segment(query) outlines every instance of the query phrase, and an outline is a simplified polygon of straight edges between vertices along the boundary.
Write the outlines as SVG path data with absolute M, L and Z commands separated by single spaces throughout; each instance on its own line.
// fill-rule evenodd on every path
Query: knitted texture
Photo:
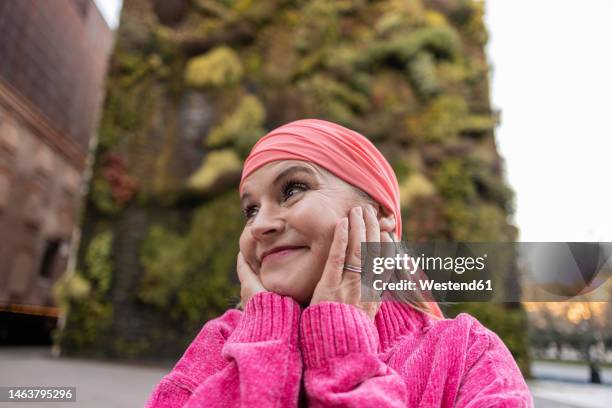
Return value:
M 499 407 L 533 407 L 533 399 L 511 354 L 499 337 L 465 312 L 452 319 L 437 320 L 401 303 L 384 301 L 373 322 L 363 311 L 349 305 L 326 301 L 302 310 L 293 299 L 270 292 L 256 294 L 247 304 L 244 311 L 229 310 L 222 316 L 206 323 L 180 360 L 155 388 L 146 403 L 146 407 L 294 407 L 298 406 L 329 407 L 454 407 L 462 408 Z

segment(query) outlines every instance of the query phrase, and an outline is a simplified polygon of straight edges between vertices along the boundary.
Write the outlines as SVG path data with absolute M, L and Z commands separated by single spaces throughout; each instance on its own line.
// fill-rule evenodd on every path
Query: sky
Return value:
M 612 54 L 609 41 L 612 37 L 612 0 L 487 0 L 485 21 L 489 30 L 488 57 L 491 68 L 491 94 L 493 107 L 501 111 L 501 123 L 496 132 L 498 149 L 505 160 L 506 179 L 515 192 L 517 210 L 513 221 L 520 229 L 519 241 L 529 242 L 612 241 L 612 184 L 609 178 L 612 173 Z M 112 29 L 117 26 L 121 0 L 95 0 Z
M 117 28 L 119 21 L 119 16 L 123 0 L 94 0 L 95 3 L 105 19 L 108 25 L 113 29 Z
M 505 157 L 507 178 L 516 195 L 517 211 L 515 220 L 520 229 L 519 241 L 612 241 L 612 184 L 609 179 L 612 174 L 612 111 L 612 54 L 609 42 L 612 37 L 612 0 L 488 0 L 486 20 L 490 35 L 488 55 L 492 69 L 492 104 L 502 112 L 502 122 L 496 133 L 500 154 Z

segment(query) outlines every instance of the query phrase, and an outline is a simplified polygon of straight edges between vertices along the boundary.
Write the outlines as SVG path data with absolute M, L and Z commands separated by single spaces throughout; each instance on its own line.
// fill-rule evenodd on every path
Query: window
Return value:
M 61 245 L 61 241 L 58 239 L 52 239 L 46 240 L 45 247 L 39 269 L 39 276 L 46 278 L 52 278 L 55 262 L 60 252 Z

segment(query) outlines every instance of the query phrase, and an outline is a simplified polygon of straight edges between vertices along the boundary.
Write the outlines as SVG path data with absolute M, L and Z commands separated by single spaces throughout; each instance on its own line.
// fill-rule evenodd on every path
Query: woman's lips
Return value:
M 300 247 L 298 248 L 292 248 L 284 249 L 280 251 L 274 252 L 265 256 L 262 260 L 262 265 L 269 262 L 278 260 L 284 258 L 297 252 L 308 248 L 306 247 Z

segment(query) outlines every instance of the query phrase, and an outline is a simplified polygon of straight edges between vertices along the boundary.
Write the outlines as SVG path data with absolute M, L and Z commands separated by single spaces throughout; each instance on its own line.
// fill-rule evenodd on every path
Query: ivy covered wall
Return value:
M 315 117 L 330 120 L 354 129 L 369 137 L 394 165 L 401 188 L 405 240 L 515 241 L 517 231 L 506 221 L 513 211 L 513 194 L 502 179 L 503 162 L 497 153 L 494 135 L 497 118 L 490 105 L 485 47 L 488 35 L 483 24 L 483 2 L 471 0 L 290 1 L 286 0 L 125 0 L 107 84 L 107 94 L 91 184 L 83 216 L 83 228 L 76 273 L 61 282 L 56 292 L 69 311 L 65 327 L 56 337 L 64 353 L 129 358 L 176 358 L 207 319 L 215 317 L 237 300 L 238 290 L 234 268 L 242 222 L 237 190 L 242 164 L 252 145 L 269 130 L 298 118 Z M 450 316 L 467 309 L 503 338 L 527 375 L 526 318 L 519 304 L 499 306 L 475 304 L 458 306 L 446 311 Z

